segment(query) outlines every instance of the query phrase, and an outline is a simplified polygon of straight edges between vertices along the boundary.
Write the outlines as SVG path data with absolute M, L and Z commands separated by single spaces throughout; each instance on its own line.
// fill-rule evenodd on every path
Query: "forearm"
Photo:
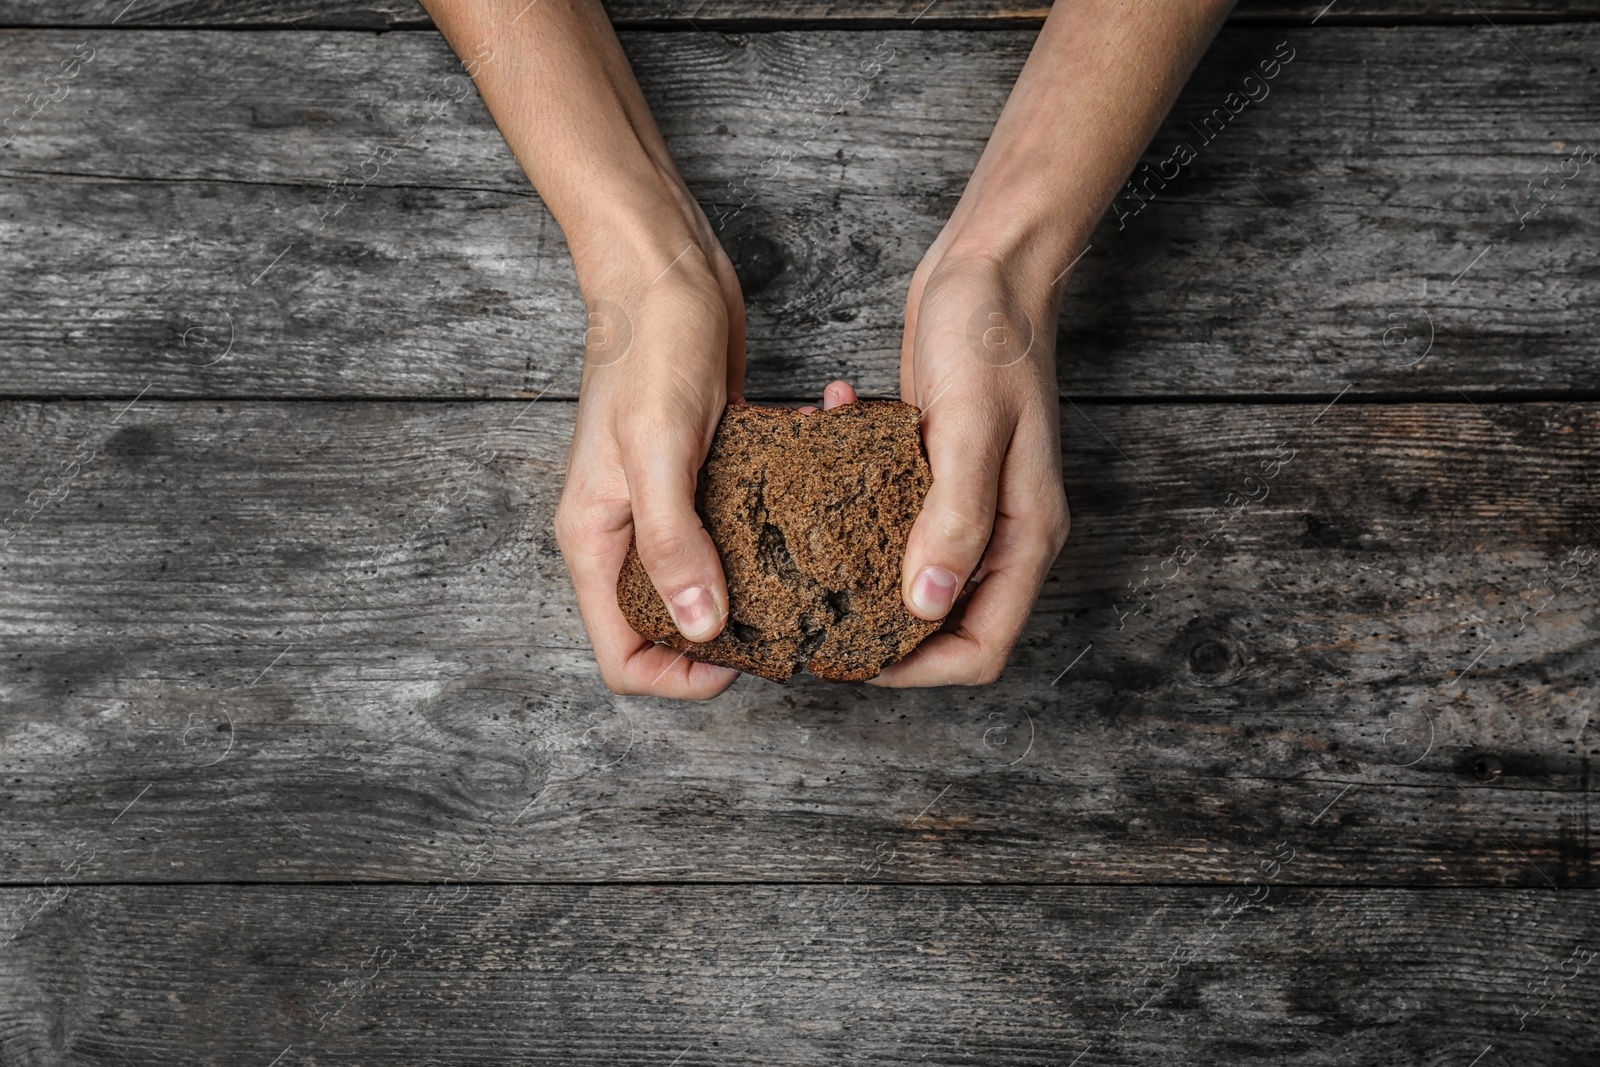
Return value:
M 1234 2 L 1230 0 L 1057 0 L 941 241 L 944 256 L 980 255 L 1001 260 L 1023 279 L 1056 280 L 1084 247 L 1092 231 L 1149 142 Z
M 701 211 L 687 191 L 598 0 L 423 0 L 424 6 L 460 56 L 489 56 L 475 63 L 474 81 L 510 148 L 566 235 L 582 283 L 615 272 L 623 261 L 633 263 L 647 278 L 663 268 L 691 242 L 707 249 L 714 239 Z

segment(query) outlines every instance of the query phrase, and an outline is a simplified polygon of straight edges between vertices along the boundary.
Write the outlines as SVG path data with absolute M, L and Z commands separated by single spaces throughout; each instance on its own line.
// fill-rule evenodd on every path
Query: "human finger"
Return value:
M 836 380 L 828 385 L 824 391 L 823 411 L 857 402 L 858 398 L 856 392 L 849 382 L 842 380 Z
M 640 559 L 682 636 L 696 642 L 709 640 L 722 631 L 728 616 L 726 582 L 717 551 L 695 508 L 696 478 L 716 422 L 704 427 L 671 413 L 665 417 L 636 416 L 618 428 L 618 442 L 631 505 L 634 537 Z
M 961 383 L 951 379 L 938 398 L 943 404 L 925 403 L 923 418 L 924 440 L 933 481 L 908 538 L 902 573 L 902 594 L 907 607 L 920 618 L 942 620 L 983 555 L 993 529 L 1000 477 L 1012 430 L 1002 411 L 982 395 L 960 393 Z
M 1001 676 L 1032 610 L 1040 586 L 1058 552 L 1059 545 L 1043 534 L 1032 517 L 1022 519 L 1002 513 L 998 516 L 976 588 L 964 606 L 956 630 L 934 634 L 906 658 L 871 680 L 872 684 L 890 687 L 990 684 Z
M 694 661 L 666 646 L 647 640 L 632 629 L 618 606 L 616 587 L 631 535 L 626 504 L 612 510 L 581 505 L 564 498 L 557 514 L 556 534 L 576 590 L 579 608 L 604 682 L 613 692 L 683 699 L 710 699 L 727 689 L 737 677 L 738 671 Z

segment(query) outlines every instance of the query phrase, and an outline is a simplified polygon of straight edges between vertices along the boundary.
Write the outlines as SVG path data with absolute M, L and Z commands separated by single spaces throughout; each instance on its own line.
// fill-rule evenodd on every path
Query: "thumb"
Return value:
M 710 640 L 722 630 L 728 614 L 725 578 L 716 549 L 694 507 L 696 480 L 700 459 L 693 430 L 686 434 L 658 435 L 625 447 L 623 465 L 629 487 L 637 549 L 641 562 L 667 607 L 680 634 L 695 642 Z
M 1004 420 L 989 407 L 955 395 L 955 383 L 944 383 L 946 391 L 924 410 L 923 431 L 933 482 L 908 539 L 902 577 L 903 600 L 914 615 L 930 620 L 942 619 L 950 610 L 958 593 L 977 567 L 988 544 L 995 518 L 999 479 L 1010 435 Z

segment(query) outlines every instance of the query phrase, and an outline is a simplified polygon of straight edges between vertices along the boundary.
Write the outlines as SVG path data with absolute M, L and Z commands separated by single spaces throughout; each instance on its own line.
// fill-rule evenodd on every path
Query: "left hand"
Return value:
M 1045 576 L 1067 538 L 1070 521 L 1062 480 L 1054 342 L 1059 289 L 992 255 L 949 254 L 948 230 L 921 261 L 909 289 L 901 363 L 901 398 L 921 408 L 924 439 L 933 476 L 932 486 L 909 537 L 902 573 L 902 597 L 912 613 L 929 620 L 945 618 L 967 582 L 976 583 L 954 629 L 933 635 L 908 657 L 873 679 L 873 684 L 900 687 L 991 683 L 1000 677 L 1025 624 Z

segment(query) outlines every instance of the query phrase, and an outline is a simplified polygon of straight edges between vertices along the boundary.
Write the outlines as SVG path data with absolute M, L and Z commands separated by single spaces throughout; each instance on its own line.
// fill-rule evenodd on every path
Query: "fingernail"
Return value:
M 958 588 L 959 581 L 956 575 L 944 569 L 930 566 L 922 569 L 914 580 L 911 599 L 916 610 L 926 616 L 942 617 L 950 610 Z
M 710 637 L 718 622 L 717 611 L 710 590 L 703 586 L 695 586 L 683 590 L 671 597 L 669 603 L 677 628 L 690 641 L 699 641 Z

